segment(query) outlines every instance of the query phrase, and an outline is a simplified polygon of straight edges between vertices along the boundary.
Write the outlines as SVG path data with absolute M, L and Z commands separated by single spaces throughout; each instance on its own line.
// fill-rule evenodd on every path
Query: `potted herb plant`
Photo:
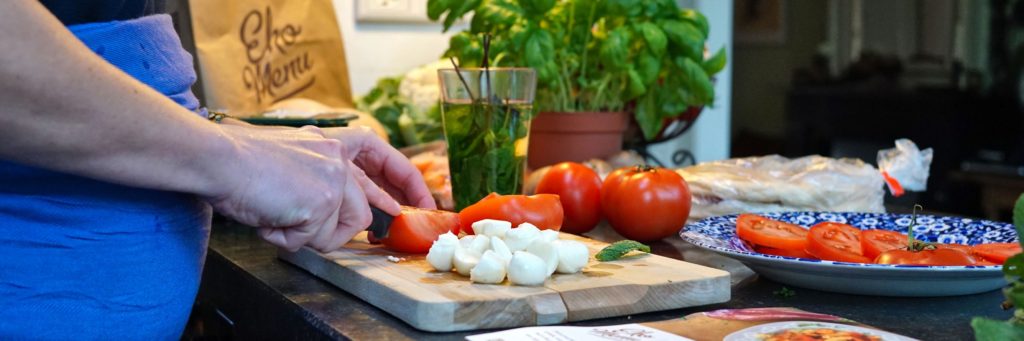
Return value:
M 655 140 L 666 125 L 688 111 L 713 103 L 714 93 L 711 77 L 725 67 L 726 59 L 724 47 L 708 58 L 704 49 L 709 30 L 707 19 L 696 10 L 679 8 L 673 0 L 428 0 L 428 16 L 434 21 L 442 20 L 445 32 L 461 18 L 471 15 L 469 27 L 451 38 L 445 57 L 457 57 L 465 68 L 480 62 L 483 52 L 482 39 L 485 34 L 491 35 L 490 62 L 492 66 L 527 66 L 537 70 L 537 97 L 534 108 L 539 112 L 533 122 L 529 146 L 529 165 L 534 168 L 559 161 L 587 159 L 606 156 L 622 148 L 622 137 L 629 121 L 628 112 L 646 140 Z

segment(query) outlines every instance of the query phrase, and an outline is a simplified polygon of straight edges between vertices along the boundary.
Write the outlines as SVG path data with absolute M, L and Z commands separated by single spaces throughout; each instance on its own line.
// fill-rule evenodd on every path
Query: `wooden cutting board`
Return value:
M 279 257 L 298 266 L 408 323 L 418 329 L 428 331 L 452 331 L 544 325 L 727 302 L 730 298 L 730 278 L 727 272 L 656 255 L 643 254 L 612 262 L 597 262 L 594 258 L 580 274 L 554 274 L 543 286 L 533 287 L 516 286 L 508 283 L 498 285 L 476 284 L 453 272 L 442 273 L 433 270 L 422 255 L 412 256 L 392 252 L 366 242 L 364 232 L 340 250 L 327 254 L 304 248 L 295 253 L 281 252 Z M 592 255 L 608 244 L 602 242 L 563 233 L 560 238 L 579 240 L 589 247 Z M 404 262 L 394 263 L 387 260 L 388 254 L 406 258 Z

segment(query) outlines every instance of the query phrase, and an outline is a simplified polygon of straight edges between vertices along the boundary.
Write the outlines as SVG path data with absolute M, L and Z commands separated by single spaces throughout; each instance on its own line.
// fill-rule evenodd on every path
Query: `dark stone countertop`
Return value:
M 276 250 L 259 239 L 250 227 L 215 221 L 199 295 L 185 338 L 200 339 L 326 339 L 418 340 L 455 339 L 482 332 L 434 333 L 419 331 L 379 309 L 317 278 L 301 269 L 276 258 Z M 932 298 L 896 298 L 839 294 L 794 287 L 796 296 L 785 298 L 775 294 L 784 285 L 755 276 L 747 270 L 729 269 L 739 263 L 686 245 L 682 240 L 652 244 L 656 253 L 714 267 L 724 268 L 733 273 L 733 294 L 729 303 L 571 323 L 575 325 L 605 325 L 666 320 L 697 312 L 717 309 L 785 306 L 844 317 L 894 332 L 926 340 L 968 340 L 974 338 L 968 322 L 974 315 L 1006 320 L 1012 314 L 999 308 L 1003 298 L 999 290 L 974 295 Z

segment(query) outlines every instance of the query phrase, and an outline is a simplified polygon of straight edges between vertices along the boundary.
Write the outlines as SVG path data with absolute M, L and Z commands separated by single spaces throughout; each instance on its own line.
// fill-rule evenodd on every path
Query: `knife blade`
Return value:
M 395 217 L 380 209 L 371 205 L 370 207 L 372 216 L 372 222 L 366 230 L 373 233 L 374 237 L 378 239 L 382 239 L 388 236 L 390 226 L 394 220 Z

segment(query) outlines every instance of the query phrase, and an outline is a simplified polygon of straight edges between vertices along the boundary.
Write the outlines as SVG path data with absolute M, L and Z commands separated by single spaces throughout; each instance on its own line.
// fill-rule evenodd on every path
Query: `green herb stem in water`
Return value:
M 444 123 L 448 144 L 453 196 L 456 210 L 460 210 L 478 201 L 492 192 L 500 194 L 520 194 L 525 170 L 527 138 L 532 109 L 530 104 L 509 100 L 498 103 L 483 99 L 472 101 L 443 103 L 445 119 Z

